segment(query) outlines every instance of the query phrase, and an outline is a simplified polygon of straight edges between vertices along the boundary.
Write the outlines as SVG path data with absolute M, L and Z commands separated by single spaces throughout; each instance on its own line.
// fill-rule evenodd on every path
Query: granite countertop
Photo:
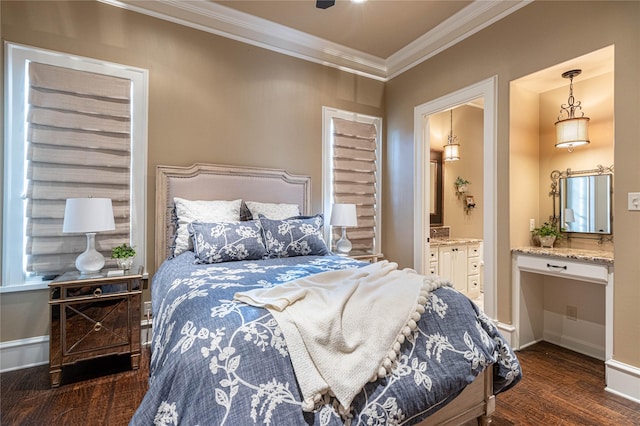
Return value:
M 430 238 L 430 246 L 444 246 L 449 245 L 466 244 L 481 243 L 483 239 L 471 238 Z
M 568 248 L 553 248 L 531 247 L 520 247 L 516 248 L 512 248 L 512 253 L 521 253 L 560 258 L 573 259 L 585 261 L 589 261 L 603 263 L 613 265 L 614 261 L 613 252 L 603 251 Z

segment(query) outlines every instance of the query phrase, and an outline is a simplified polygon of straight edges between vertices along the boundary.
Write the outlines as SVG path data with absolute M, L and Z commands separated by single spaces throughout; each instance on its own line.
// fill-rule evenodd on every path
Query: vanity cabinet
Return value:
M 477 298 L 480 294 L 481 258 L 480 254 L 481 252 L 479 243 L 472 243 L 449 244 L 437 246 L 437 250 L 431 250 L 430 268 L 430 272 L 434 273 L 451 281 L 456 289 L 470 298 Z
M 451 280 L 455 288 L 463 293 L 467 294 L 467 246 L 463 244 L 459 245 L 443 246 L 439 248 L 439 275 L 444 278 Z

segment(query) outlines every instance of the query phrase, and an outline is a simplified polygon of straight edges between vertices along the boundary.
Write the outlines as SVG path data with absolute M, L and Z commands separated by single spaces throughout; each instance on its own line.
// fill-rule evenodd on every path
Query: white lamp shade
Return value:
M 450 143 L 452 144 L 448 144 L 444 145 L 444 161 L 453 161 L 458 160 L 460 159 L 460 155 L 459 150 L 460 145 L 456 143 Z
M 564 222 L 569 223 L 575 222 L 574 210 L 571 208 L 566 208 L 564 211 Z
M 111 199 L 107 198 L 71 198 L 66 200 L 63 227 L 63 233 L 92 233 L 113 230 L 115 229 L 114 217 Z
M 333 226 L 353 227 L 357 226 L 357 221 L 356 204 L 347 204 L 337 203 L 332 205 L 332 209 L 330 223 Z
M 586 117 L 581 117 L 577 118 L 571 118 L 555 122 L 556 130 L 556 139 L 557 141 L 555 145 L 558 148 L 568 148 L 588 144 L 590 143 L 588 133 L 588 124 L 590 119 Z

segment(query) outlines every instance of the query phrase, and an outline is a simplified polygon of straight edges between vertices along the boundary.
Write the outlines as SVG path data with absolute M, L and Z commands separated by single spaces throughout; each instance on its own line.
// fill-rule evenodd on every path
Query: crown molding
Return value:
M 386 81 L 417 65 L 427 59 L 461 41 L 534 0 L 515 0 L 511 1 L 491 0 L 477 0 L 430 31 L 386 59 L 375 56 L 260 18 L 208 1 L 160 0 L 97 0 L 103 3 L 151 16 L 301 59 L 381 81 Z
M 514 12 L 534 1 L 535 0 L 514 0 L 510 1 L 498 0 L 487 1 L 483 0 L 475 0 L 474 2 L 438 25 L 432 30 L 424 34 L 386 59 L 387 71 L 387 80 L 399 75 L 478 32 Z

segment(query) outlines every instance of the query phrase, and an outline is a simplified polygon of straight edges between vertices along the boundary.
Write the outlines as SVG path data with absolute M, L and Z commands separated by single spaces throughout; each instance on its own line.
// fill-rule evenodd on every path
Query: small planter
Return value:
M 546 248 L 552 248 L 555 242 L 556 238 L 556 236 L 539 236 L 541 247 Z
M 133 257 L 130 257 L 126 258 L 116 258 L 116 262 L 119 268 L 125 271 L 126 271 L 130 270 L 133 264 L 134 259 Z

